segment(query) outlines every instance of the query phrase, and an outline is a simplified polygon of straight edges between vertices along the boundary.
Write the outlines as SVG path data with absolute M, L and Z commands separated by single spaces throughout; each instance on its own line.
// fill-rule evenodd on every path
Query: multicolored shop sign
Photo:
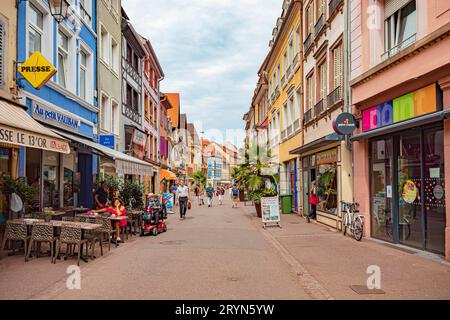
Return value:
M 363 132 L 369 131 L 416 117 L 437 111 L 439 106 L 438 99 L 438 91 L 437 84 L 434 84 L 403 96 L 368 109 L 362 112 L 362 128 Z
M 337 157 L 337 149 L 333 149 L 323 152 L 317 154 L 316 159 L 316 164 L 319 165 L 329 164 L 336 163 L 338 158 Z

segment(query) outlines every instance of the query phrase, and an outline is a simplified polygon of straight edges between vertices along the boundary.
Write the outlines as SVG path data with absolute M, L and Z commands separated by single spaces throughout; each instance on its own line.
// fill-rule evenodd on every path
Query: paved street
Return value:
M 51 266 L 48 258 L 35 259 L 25 264 L 20 256 L 6 258 L 0 261 L 0 299 L 331 299 L 384 299 L 417 298 L 436 299 L 450 298 L 450 265 L 368 240 L 359 243 L 316 224 L 307 224 L 296 215 L 282 216 L 283 229 L 269 229 L 265 232 L 260 226 L 260 221 L 254 215 L 254 208 L 250 206 L 232 210 L 227 202 L 222 208 L 216 205 L 212 208 L 199 207 L 194 203 L 193 210 L 189 211 L 186 221 L 180 221 L 177 214 L 169 217 L 169 231 L 157 237 L 134 238 L 102 257 L 81 267 L 82 279 L 81 290 L 66 290 L 66 269 L 73 261 L 61 261 Z M 365 285 L 367 277 L 366 269 L 370 264 L 380 265 L 382 272 L 382 288 L 386 294 L 376 295 L 359 295 L 350 289 L 350 285 Z

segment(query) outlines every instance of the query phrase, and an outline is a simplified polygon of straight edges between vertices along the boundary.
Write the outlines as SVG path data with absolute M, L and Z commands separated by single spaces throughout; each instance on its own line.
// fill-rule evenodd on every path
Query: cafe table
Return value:
M 53 220 L 48 223 L 51 223 L 54 229 L 59 228 L 60 228 L 64 225 L 77 227 L 81 227 L 82 232 L 82 236 L 84 239 L 84 235 L 86 231 L 93 231 L 98 229 L 101 228 L 101 225 L 89 223 L 81 222 L 62 221 L 54 220 Z M 45 222 L 45 220 L 41 219 L 17 219 L 17 221 L 24 221 L 27 226 L 31 227 L 36 223 L 41 222 Z M 85 262 L 87 263 L 89 258 L 83 255 L 80 258 Z M 80 248 L 81 252 L 82 254 L 83 252 L 83 247 Z

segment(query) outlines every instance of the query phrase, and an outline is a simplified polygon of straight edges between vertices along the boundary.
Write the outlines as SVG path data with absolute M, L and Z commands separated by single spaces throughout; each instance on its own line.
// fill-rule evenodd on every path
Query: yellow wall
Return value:
M 299 56 L 299 64 L 300 66 L 297 71 L 293 70 L 295 73 L 291 80 L 284 86 L 282 86 L 281 81 L 283 66 L 283 58 L 285 50 L 288 49 L 290 36 L 292 32 L 295 35 L 296 28 L 300 25 L 300 34 L 302 34 L 301 15 L 301 11 L 294 6 L 294 8 L 290 14 L 293 18 L 288 24 L 284 25 L 283 29 L 287 29 L 281 40 L 279 38 L 276 50 L 274 53 L 274 58 L 272 58 L 267 67 L 269 79 L 272 79 L 274 71 L 275 73 L 279 64 L 280 66 L 280 83 L 278 84 L 280 89 L 280 96 L 277 98 L 269 109 L 269 121 L 271 120 L 272 116 L 276 111 L 281 109 L 288 99 L 289 97 L 286 91 L 288 89 L 293 85 L 295 91 L 302 85 L 302 65 L 301 56 Z M 296 158 L 296 155 L 290 155 L 289 152 L 294 149 L 302 145 L 302 133 L 300 132 L 291 138 L 285 141 L 281 141 L 279 148 L 279 161 L 284 162 Z M 280 138 L 283 125 L 283 112 L 280 112 Z M 301 48 L 302 42 L 300 37 L 300 40 L 298 52 L 301 53 Z M 279 30 L 280 34 L 285 30 Z M 296 110 L 300 114 L 302 110 Z M 269 99 L 271 93 L 269 91 Z M 289 20 L 288 17 L 285 18 Z
M 13 93 L 10 89 L 10 85 L 13 80 L 13 76 L 14 68 L 13 63 L 16 59 L 16 44 L 17 22 L 17 17 L 16 0 L 2 0 L 2 6 L 0 12 L 0 18 L 5 25 L 6 29 L 6 36 L 4 48 L 5 55 L 4 58 L 4 84 L 0 86 L 0 96 L 7 99 L 13 99 Z

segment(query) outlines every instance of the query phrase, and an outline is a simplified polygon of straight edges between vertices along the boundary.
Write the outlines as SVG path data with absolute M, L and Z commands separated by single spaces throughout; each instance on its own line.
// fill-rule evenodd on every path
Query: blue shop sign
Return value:
M 114 135 L 99 135 L 99 144 L 112 149 L 114 150 L 115 148 L 115 139 Z
M 50 107 L 46 106 L 45 107 L 41 106 L 36 103 L 33 104 L 32 113 L 33 117 L 39 120 L 53 125 L 59 127 L 64 126 L 62 127 L 71 131 L 78 132 L 81 126 L 81 121 L 75 119 L 68 113 L 63 113 L 55 110 Z

